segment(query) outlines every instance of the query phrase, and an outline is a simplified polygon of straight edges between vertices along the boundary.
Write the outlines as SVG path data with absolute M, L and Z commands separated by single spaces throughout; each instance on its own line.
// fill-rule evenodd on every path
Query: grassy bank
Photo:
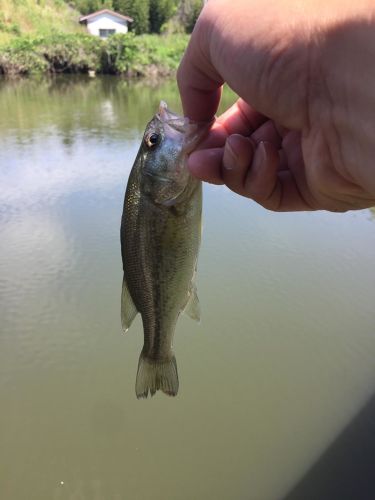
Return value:
M 80 13 L 65 2 L 61 0 L 0 0 L 0 44 L 8 43 L 17 36 L 34 34 L 47 35 L 56 32 L 75 33 L 84 32 L 84 28 L 77 23 Z
M 188 36 L 183 34 L 165 36 L 153 35 L 147 35 L 135 36 L 129 33 L 125 35 L 115 35 L 105 40 L 83 33 L 54 33 L 43 35 L 27 35 L 14 37 L 6 44 L 0 45 L 0 73 L 9 76 L 38 74 L 69 73 L 86 73 L 91 70 L 106 74 L 119 74 L 132 77 L 147 76 L 166 76 L 172 74 L 176 69 L 187 44 Z

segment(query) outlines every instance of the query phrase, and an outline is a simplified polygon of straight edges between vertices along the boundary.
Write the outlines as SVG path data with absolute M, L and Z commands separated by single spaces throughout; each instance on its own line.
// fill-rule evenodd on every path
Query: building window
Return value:
M 116 30 L 114 29 L 99 29 L 99 36 L 102 38 L 106 38 L 116 33 Z

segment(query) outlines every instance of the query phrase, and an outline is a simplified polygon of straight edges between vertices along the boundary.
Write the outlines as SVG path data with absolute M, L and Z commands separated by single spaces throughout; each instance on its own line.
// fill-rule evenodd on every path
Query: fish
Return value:
M 166 103 L 162 101 L 158 111 L 148 124 L 128 180 L 125 196 L 120 230 L 123 267 L 124 272 L 121 299 L 121 322 L 124 333 L 128 330 L 137 314 L 141 314 L 144 336 L 144 344 L 139 358 L 135 389 L 137 398 L 146 398 L 160 391 L 170 396 L 176 396 L 179 388 L 177 365 L 173 349 L 173 339 L 178 318 L 183 311 L 196 321 L 200 322 L 200 308 L 196 286 L 197 260 L 201 240 L 202 182 L 191 175 L 187 167 L 187 155 L 201 139 L 206 129 L 170 111 Z

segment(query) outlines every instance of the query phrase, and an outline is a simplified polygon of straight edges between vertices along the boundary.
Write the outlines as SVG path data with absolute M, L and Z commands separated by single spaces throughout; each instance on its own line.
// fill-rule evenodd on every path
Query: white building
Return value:
M 79 18 L 79 24 L 85 24 L 89 33 L 102 38 L 106 38 L 111 35 L 118 33 L 127 33 L 128 29 L 128 23 L 133 22 L 133 19 L 127 16 L 122 15 L 108 9 L 104 9 Z

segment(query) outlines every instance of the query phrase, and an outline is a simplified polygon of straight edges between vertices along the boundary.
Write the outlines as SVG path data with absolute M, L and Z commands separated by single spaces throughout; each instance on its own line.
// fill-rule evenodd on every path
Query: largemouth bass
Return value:
M 127 331 L 139 311 L 142 318 L 144 334 L 144 345 L 140 355 L 135 388 L 137 398 L 147 398 L 149 391 L 152 397 L 158 389 L 171 396 L 176 396 L 179 384 L 176 360 L 172 348 L 173 337 L 179 314 L 184 311 L 199 322 L 200 312 L 195 283 L 196 266 L 201 236 L 202 183 L 191 176 L 186 165 L 187 153 L 192 149 L 203 133 L 183 118 L 169 111 L 166 104 L 161 102 L 159 111 L 147 125 L 139 151 L 129 177 L 125 197 L 121 226 L 121 244 L 124 274 L 121 303 L 122 330 Z

